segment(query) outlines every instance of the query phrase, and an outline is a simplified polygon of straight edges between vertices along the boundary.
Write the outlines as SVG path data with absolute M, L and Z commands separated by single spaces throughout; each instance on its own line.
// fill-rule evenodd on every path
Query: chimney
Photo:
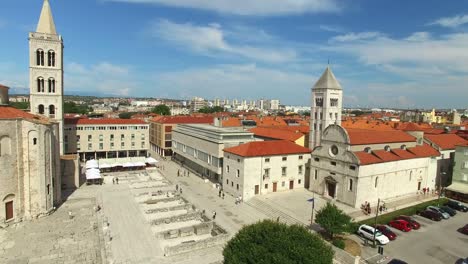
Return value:
M 8 93 L 9 87 L 8 87 L 1 85 L 0 86 L 0 105 L 9 105 L 9 95 Z

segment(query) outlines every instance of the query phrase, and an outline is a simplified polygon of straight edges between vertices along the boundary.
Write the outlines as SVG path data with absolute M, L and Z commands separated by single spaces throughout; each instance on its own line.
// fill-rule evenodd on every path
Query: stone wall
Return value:
M 192 251 L 206 248 L 211 247 L 218 245 L 223 244 L 228 241 L 229 235 L 227 234 L 223 234 L 209 238 L 203 240 L 185 243 L 173 246 L 168 246 L 164 248 L 164 255 L 167 256 L 171 256 Z
M 182 215 L 164 218 L 158 219 L 151 221 L 152 226 L 153 225 L 157 225 L 167 223 L 177 222 L 186 221 L 199 218 L 201 217 L 201 212 L 193 212 Z
M 62 184 L 62 188 L 65 189 L 75 189 L 79 188 L 84 181 L 83 177 L 80 177 L 79 161 L 79 157 L 76 155 L 69 155 L 65 156 L 61 156 L 60 163 L 61 161 L 61 168 L 62 176 L 61 174 Z

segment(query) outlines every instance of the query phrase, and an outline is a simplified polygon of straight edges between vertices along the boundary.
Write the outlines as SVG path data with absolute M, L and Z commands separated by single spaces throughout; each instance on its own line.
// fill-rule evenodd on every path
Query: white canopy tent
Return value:
M 94 160 L 88 160 L 86 163 L 85 167 L 87 168 L 85 169 L 99 168 L 99 166 L 98 161 Z
M 145 162 L 151 165 L 155 165 L 158 161 L 155 159 L 151 157 L 147 157 L 149 158 L 146 158 Z
M 88 180 L 101 179 L 101 177 L 99 169 L 90 169 L 86 171 L 86 179 Z

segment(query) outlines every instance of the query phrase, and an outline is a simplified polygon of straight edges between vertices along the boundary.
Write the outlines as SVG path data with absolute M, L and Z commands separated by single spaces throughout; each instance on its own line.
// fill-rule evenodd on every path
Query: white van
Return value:
M 362 237 L 367 238 L 365 239 L 373 240 L 374 238 L 374 231 L 375 233 L 375 239 L 379 244 L 384 245 L 388 243 L 389 241 L 389 239 L 379 231 L 372 227 L 367 225 L 361 225 L 358 229 L 357 233 Z

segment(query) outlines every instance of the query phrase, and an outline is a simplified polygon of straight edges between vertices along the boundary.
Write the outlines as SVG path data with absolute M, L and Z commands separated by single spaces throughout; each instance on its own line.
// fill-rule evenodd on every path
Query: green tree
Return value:
M 64 102 L 64 113 L 86 114 L 87 114 L 93 111 L 93 109 L 87 105 L 83 104 L 84 105 L 78 105 L 74 102 Z
M 122 112 L 124 113 L 120 113 L 119 116 L 120 119 L 131 119 L 132 116 L 138 113 L 136 112 Z
M 326 245 L 324 241 L 318 236 L 309 232 L 305 227 L 296 225 L 290 226 L 269 220 L 267 220 L 243 227 L 227 244 L 223 251 L 224 261 L 225 264 L 331 264 L 333 260 L 333 252 L 330 246 Z
M 166 105 L 162 104 L 157 106 L 152 109 L 152 113 L 153 113 L 161 115 L 171 115 L 170 108 Z
M 204 113 L 212 113 L 223 112 L 226 110 L 223 107 L 219 106 L 215 106 L 213 107 L 204 107 L 198 110 L 200 111 L 197 112 Z
M 351 221 L 351 217 L 347 215 L 335 205 L 328 202 L 326 206 L 318 211 L 316 217 L 316 222 L 327 232 L 331 239 L 333 239 L 335 235 L 343 234 L 350 229 Z
M 15 108 L 23 110 L 29 109 L 29 105 L 30 106 L 29 102 L 10 102 L 10 105 Z

